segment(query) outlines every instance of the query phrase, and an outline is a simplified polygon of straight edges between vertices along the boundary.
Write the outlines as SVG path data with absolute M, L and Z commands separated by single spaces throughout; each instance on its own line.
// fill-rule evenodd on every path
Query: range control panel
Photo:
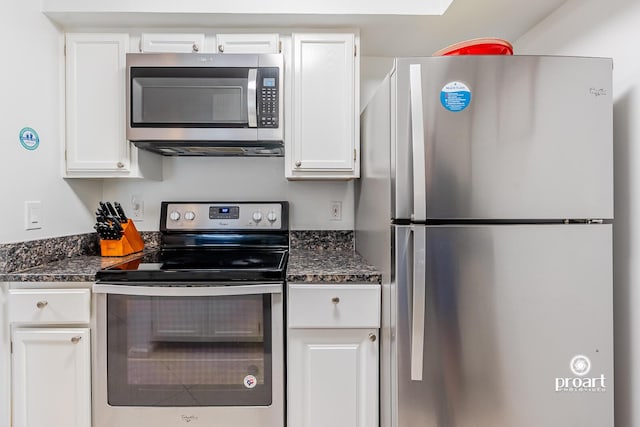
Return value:
M 196 202 L 170 202 L 162 205 L 162 217 L 165 222 L 165 226 L 167 231 L 176 230 L 248 230 L 252 229 L 269 230 L 286 230 L 288 222 L 283 217 L 286 212 L 282 202 L 246 202 L 238 203 L 234 202 L 226 203 Z

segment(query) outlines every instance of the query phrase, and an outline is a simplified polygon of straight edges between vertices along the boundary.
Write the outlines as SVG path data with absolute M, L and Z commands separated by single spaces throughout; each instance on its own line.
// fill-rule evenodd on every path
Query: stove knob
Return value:
M 277 219 L 277 215 L 275 211 L 270 211 L 267 216 L 268 221 L 271 222 L 275 222 Z
M 195 213 L 191 211 L 187 211 L 184 216 L 186 220 L 191 221 L 193 221 L 195 218 Z
M 255 211 L 257 212 L 254 212 L 252 217 L 255 222 L 257 223 L 261 221 L 262 219 L 262 213 L 259 211 Z
M 179 220 L 181 216 L 179 212 L 178 211 L 174 211 L 170 213 L 170 219 L 173 221 L 177 221 Z

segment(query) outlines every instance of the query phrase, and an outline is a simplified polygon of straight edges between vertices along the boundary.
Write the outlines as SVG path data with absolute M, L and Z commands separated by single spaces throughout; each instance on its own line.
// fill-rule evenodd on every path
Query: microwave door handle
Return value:
M 426 170 L 424 124 L 423 104 L 422 95 L 422 79 L 421 64 L 410 64 L 410 96 L 411 118 L 411 135 L 412 155 L 413 177 L 413 214 L 411 219 L 414 221 L 426 221 Z
M 248 73 L 247 96 L 248 120 L 248 125 L 251 129 L 257 127 L 257 95 L 256 97 L 257 89 L 257 69 L 249 69 Z
M 421 225 L 411 226 L 411 231 L 413 235 L 413 248 L 412 299 L 411 350 L 411 381 L 422 381 L 423 377 L 424 347 L 425 326 L 426 320 L 425 314 L 426 296 L 426 227 Z
M 107 284 L 93 284 L 93 292 L 97 294 L 111 294 L 141 296 L 169 296 L 176 297 L 199 296 L 230 296 L 245 295 L 268 294 L 278 294 L 282 293 L 282 283 L 269 283 L 263 284 L 223 286 L 147 286 Z

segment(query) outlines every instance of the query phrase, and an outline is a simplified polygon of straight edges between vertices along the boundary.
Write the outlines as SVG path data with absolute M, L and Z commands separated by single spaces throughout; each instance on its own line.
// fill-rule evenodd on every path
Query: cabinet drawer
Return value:
M 86 289 L 10 289 L 8 299 L 9 322 L 32 323 L 89 323 L 90 317 L 90 290 Z
M 379 328 L 380 320 L 380 285 L 322 285 L 290 284 L 289 288 L 288 301 L 288 327 L 293 328 Z

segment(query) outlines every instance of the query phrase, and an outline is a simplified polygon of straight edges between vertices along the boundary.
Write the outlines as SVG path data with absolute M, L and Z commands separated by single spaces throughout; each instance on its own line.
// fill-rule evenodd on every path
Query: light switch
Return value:
M 25 229 L 29 230 L 42 229 L 42 209 L 40 201 L 25 201 Z

